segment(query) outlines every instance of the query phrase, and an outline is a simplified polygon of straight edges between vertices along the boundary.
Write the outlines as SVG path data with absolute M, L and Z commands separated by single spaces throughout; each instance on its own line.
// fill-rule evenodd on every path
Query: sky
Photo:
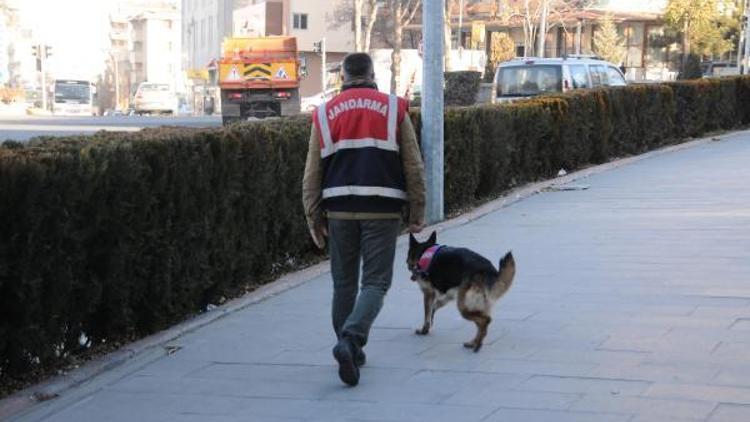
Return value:
M 86 77 L 94 77 L 103 70 L 108 42 L 109 13 L 118 0 L 11 0 L 18 9 L 24 26 L 33 30 L 35 40 L 53 47 L 53 56 L 49 63 L 51 69 L 63 77 L 79 75 Z

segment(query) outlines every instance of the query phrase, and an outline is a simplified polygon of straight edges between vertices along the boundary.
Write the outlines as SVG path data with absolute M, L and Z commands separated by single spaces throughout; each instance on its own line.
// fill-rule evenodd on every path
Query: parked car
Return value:
M 701 64 L 701 68 L 702 72 L 704 78 L 708 77 L 712 77 L 731 76 L 740 74 L 740 68 L 738 67 L 736 62 L 725 62 L 720 61 L 716 62 L 705 62 Z
M 133 103 L 135 114 L 139 115 L 146 114 L 177 114 L 178 108 L 178 99 L 176 94 L 169 84 L 144 82 L 138 86 Z
M 622 72 L 616 65 L 598 58 L 586 56 L 569 56 L 561 58 L 519 58 L 500 64 L 496 70 L 495 79 L 497 89 L 496 96 L 498 102 L 507 102 L 523 98 L 571 91 L 577 89 L 583 89 L 607 86 L 626 86 L 627 82 Z

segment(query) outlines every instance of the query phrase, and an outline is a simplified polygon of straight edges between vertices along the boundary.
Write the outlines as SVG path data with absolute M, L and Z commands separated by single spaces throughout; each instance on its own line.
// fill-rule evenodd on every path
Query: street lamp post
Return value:
M 444 219 L 444 150 L 443 146 L 444 130 L 444 75 L 443 67 L 444 37 L 443 30 L 445 9 L 443 0 L 431 0 L 423 2 L 423 17 L 424 51 L 422 93 L 422 120 L 421 143 L 425 164 L 427 197 L 426 212 L 426 222 L 431 225 Z
M 110 51 L 108 53 L 113 63 L 114 73 L 115 97 L 115 102 L 114 109 L 117 110 L 120 105 L 120 89 L 119 66 L 119 61 L 117 56 L 114 52 Z

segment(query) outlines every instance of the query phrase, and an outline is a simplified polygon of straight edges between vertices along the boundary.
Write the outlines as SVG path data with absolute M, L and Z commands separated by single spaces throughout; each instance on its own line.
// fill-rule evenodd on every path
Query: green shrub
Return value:
M 95 344 L 133 339 L 163 328 L 201 310 L 222 297 L 274 278 L 280 271 L 305 261 L 314 253 L 305 222 L 299 194 L 310 128 L 309 116 L 262 123 L 241 124 L 219 129 L 159 129 L 130 134 L 101 133 L 91 137 L 41 138 L 29 144 L 5 143 L 0 149 L 0 376 L 11 378 L 54 365 L 80 351 L 79 338 L 82 332 Z M 750 123 L 750 78 L 738 77 L 576 92 L 510 104 L 447 109 L 445 115 L 445 211 L 450 214 L 524 183 L 554 176 L 561 167 L 569 170 L 652 149 L 712 130 L 729 129 Z M 421 121 L 418 109 L 411 114 L 419 133 Z
M 481 81 L 481 72 L 473 71 L 458 71 L 454 72 L 445 72 L 445 106 L 467 106 L 475 104 L 479 92 Z
M 65 354 L 79 350 L 78 336 L 84 332 L 95 344 L 130 339 L 154 332 L 197 312 L 231 292 L 270 278 L 292 259 L 302 259 L 311 249 L 299 199 L 310 124 L 308 119 L 290 119 L 281 124 L 240 125 L 218 130 L 149 130 L 135 135 L 92 138 L 70 138 L 56 142 L 42 141 L 28 148 L 0 149 L 0 314 L 0 372 L 14 375 L 57 362 Z

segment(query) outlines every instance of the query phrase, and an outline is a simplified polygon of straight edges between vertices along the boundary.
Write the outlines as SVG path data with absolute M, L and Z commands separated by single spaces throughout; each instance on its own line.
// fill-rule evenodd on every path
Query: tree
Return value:
M 618 34 L 616 25 L 611 15 L 605 15 L 600 27 L 594 36 L 594 50 L 597 55 L 612 63 L 619 64 L 624 60 L 626 52 L 625 42 L 623 38 Z
M 393 48 L 391 70 L 391 84 L 390 89 L 391 93 L 396 93 L 400 81 L 401 55 L 401 51 L 403 40 L 403 28 L 412 22 L 417 12 L 421 7 L 421 0 L 387 0 L 387 5 L 390 14 L 392 30 L 392 44 Z
M 379 9 L 382 1 L 376 0 L 365 0 L 366 9 L 364 14 L 366 18 L 364 22 L 364 32 L 363 51 L 369 51 L 371 43 L 373 29 L 378 17 Z
M 334 11 L 334 15 L 331 27 L 335 28 L 351 24 L 354 30 L 354 43 L 355 51 L 360 52 L 366 52 L 370 50 L 373 29 L 376 23 L 382 1 L 376 0 L 340 0 Z
M 515 43 L 511 37 L 508 34 L 500 32 L 492 32 L 490 38 L 490 49 L 485 74 L 485 81 L 490 82 L 493 80 L 495 71 L 499 63 L 510 60 L 515 57 Z
M 669 0 L 665 14 L 665 20 L 669 28 L 678 32 L 682 35 L 682 71 L 686 69 L 688 57 L 693 53 L 702 54 L 723 53 L 732 49 L 733 45 L 727 34 L 732 25 L 726 25 L 722 28 L 721 22 L 731 15 L 730 11 L 732 2 L 725 0 Z
M 524 50 L 526 55 L 535 54 L 540 57 L 545 57 L 546 36 L 549 31 L 557 27 L 566 27 L 565 16 L 578 11 L 584 10 L 597 1 L 595 0 L 525 0 L 521 3 L 509 0 L 496 0 L 495 7 L 497 19 L 507 22 L 517 19 L 521 19 L 524 32 Z
M 363 51 L 362 41 L 362 11 L 364 4 L 364 0 L 354 0 L 354 8 L 353 23 L 354 29 L 355 47 L 355 51 L 359 52 Z

